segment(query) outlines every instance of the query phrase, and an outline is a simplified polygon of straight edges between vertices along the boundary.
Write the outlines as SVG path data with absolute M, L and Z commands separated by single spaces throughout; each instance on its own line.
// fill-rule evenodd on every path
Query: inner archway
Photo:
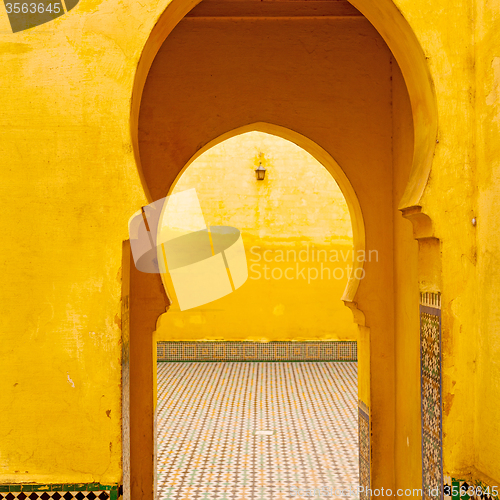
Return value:
M 254 130 L 257 126 L 285 134 L 279 127 L 257 123 L 251 133 L 240 129 L 232 132 L 232 137 L 215 141 L 189 162 L 178 177 L 169 194 L 195 189 L 207 226 L 232 226 L 241 231 L 247 257 L 248 279 L 238 292 L 219 300 L 217 308 L 208 305 L 195 308 L 191 320 L 189 311 L 180 311 L 167 273 L 163 278 L 171 303 L 168 313 L 162 317 L 156 332 L 157 339 L 180 340 L 215 340 L 219 339 L 239 341 L 302 340 L 355 340 L 357 331 L 350 312 L 342 303 L 349 279 L 361 281 L 365 257 L 376 259 L 376 251 L 367 257 L 363 247 L 363 230 L 356 233 L 357 244 L 353 245 L 351 210 L 356 220 L 360 218 L 359 204 L 336 162 L 323 151 L 326 168 L 313 156 L 296 144 L 278 136 Z M 334 176 L 340 178 L 350 196 L 351 211 Z M 264 180 L 257 181 L 254 171 L 260 165 L 267 169 Z M 185 211 L 182 216 L 186 223 L 195 215 Z M 362 218 L 357 226 L 363 227 Z
M 358 198 L 349 180 L 340 166 L 328 152 L 308 138 L 292 130 L 270 123 L 260 122 L 247 125 L 225 133 L 209 142 L 202 148 L 196 152 L 183 168 L 171 186 L 168 194 L 178 192 L 181 186 L 187 189 L 189 187 L 194 188 L 196 183 L 192 177 L 185 177 L 184 181 L 179 185 L 180 180 L 184 172 L 195 162 L 208 151 L 232 138 L 252 133 L 263 141 L 265 135 L 271 136 L 271 140 L 280 144 L 286 150 L 290 148 L 291 144 L 295 145 L 304 156 L 305 164 L 301 165 L 294 163 L 297 171 L 289 170 L 298 185 L 302 184 L 302 176 L 312 175 L 307 170 L 307 161 L 317 169 L 320 164 L 331 175 L 326 177 L 327 183 L 333 192 L 337 193 L 337 202 L 347 210 L 347 214 L 350 238 L 348 243 L 352 245 L 352 256 L 356 255 L 346 272 L 346 281 L 341 300 L 350 305 L 353 301 L 361 279 L 364 277 L 364 257 L 367 253 L 365 243 L 365 227 L 362 213 Z M 164 277 L 163 281 L 167 292 L 173 288 L 168 286 Z M 280 142 L 279 138 L 290 143 Z M 252 147 L 256 147 L 254 141 Z M 295 190 L 300 188 L 294 186 Z
M 227 225 L 241 229 L 249 270 L 247 282 L 231 294 L 204 305 L 181 311 L 176 300 L 176 292 L 167 274 L 163 277 L 172 302 L 167 313 L 162 315 L 155 333 L 158 349 L 158 385 L 158 496 L 208 491 L 215 495 L 273 490 L 273 496 L 290 495 L 295 492 L 334 491 L 358 487 L 356 340 L 358 329 L 341 300 L 354 262 L 362 259 L 354 254 L 349 209 L 341 190 L 329 171 L 339 169 L 332 158 L 325 158 L 329 169 L 299 146 L 274 134 L 238 130 L 231 136 L 208 147 L 183 169 L 170 193 L 175 196 L 195 189 L 208 227 Z M 182 206 L 182 220 L 188 227 L 199 219 L 198 207 Z M 254 170 L 260 164 L 267 168 L 264 180 L 257 181 Z M 256 438 L 252 432 L 265 427 L 274 437 Z M 314 468 L 297 466 L 297 460 L 307 462 L 308 455 Z M 280 462 L 280 477 L 268 463 Z M 230 454 L 224 465 L 218 458 Z M 187 451 L 182 451 L 187 440 L 191 443 Z M 179 466 L 180 462 L 199 465 Z M 159 225 L 168 223 L 164 216 Z

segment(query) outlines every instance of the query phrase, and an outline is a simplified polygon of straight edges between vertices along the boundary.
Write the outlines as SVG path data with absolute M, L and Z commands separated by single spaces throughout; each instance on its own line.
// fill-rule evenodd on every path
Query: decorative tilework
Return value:
M 353 341 L 298 342 L 271 342 L 267 343 L 253 342 L 157 342 L 157 361 L 292 361 L 357 361 L 357 342 Z
M 46 500 L 51 499 L 62 500 L 82 500 L 86 499 L 95 500 L 116 500 L 122 496 L 121 486 L 115 485 L 101 485 L 98 483 L 84 483 L 80 484 L 30 484 L 0 485 L 0 500 L 4 499 L 9 500 L 19 499 L 24 500 Z
M 368 417 L 369 413 L 369 409 L 367 404 L 365 403 L 360 399 L 358 401 L 358 405 L 359 409 L 361 409 Z
M 431 293 L 421 294 L 420 317 L 421 372 L 421 408 L 422 430 L 422 454 L 423 496 L 424 500 L 443 498 L 442 436 L 442 404 L 441 381 L 441 324 L 440 295 Z
M 370 442 L 371 434 L 370 430 L 369 409 L 367 405 L 363 401 L 359 400 L 358 403 L 358 409 L 359 417 L 358 415 L 359 429 L 359 473 L 360 477 L 359 484 L 364 487 L 364 491 L 360 495 L 361 500 L 365 500 L 371 497 L 366 492 L 371 488 L 370 477 Z
M 357 498 L 358 472 L 357 399 L 357 364 L 337 362 L 253 363 L 217 362 L 213 363 L 158 363 L 158 500 L 224 499 L 273 500 L 321 498 L 326 496 L 308 495 L 312 490 L 331 492 L 352 487 L 353 494 L 344 496 L 328 494 L 328 498 Z M 255 430 L 275 430 L 271 436 L 254 435 Z

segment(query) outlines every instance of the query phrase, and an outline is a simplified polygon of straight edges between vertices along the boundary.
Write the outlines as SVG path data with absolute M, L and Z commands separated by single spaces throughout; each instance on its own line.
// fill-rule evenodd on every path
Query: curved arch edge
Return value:
M 315 142 L 299 133 L 290 129 L 277 125 L 264 122 L 257 122 L 236 128 L 221 135 L 206 144 L 194 154 L 179 173 L 170 187 L 168 195 L 172 193 L 175 186 L 182 175 L 191 164 L 204 153 L 213 147 L 233 137 L 250 132 L 261 132 L 276 136 L 289 141 L 307 152 L 312 156 L 328 170 L 338 185 L 347 203 L 350 215 L 353 234 L 353 251 L 355 255 L 365 252 L 366 247 L 365 226 L 362 211 L 355 191 L 346 175 L 340 166 L 330 154 Z M 353 266 L 342 299 L 346 303 L 353 303 L 361 280 L 358 276 L 363 274 L 364 262 L 358 262 L 354 259 Z M 162 278 L 168 297 L 172 300 L 176 295 L 171 293 L 172 285 L 167 277 L 162 274 Z
M 431 74 L 424 51 L 411 26 L 393 0 L 381 0 L 375 3 L 368 0 L 350 0 L 351 4 L 359 10 L 373 25 L 384 39 L 392 52 L 400 67 L 410 96 L 414 127 L 414 151 L 411 172 L 398 208 L 404 213 L 415 209 L 419 210 L 428 180 L 435 151 L 438 129 L 438 117 L 436 96 Z M 132 146 L 140 178 L 146 195 L 149 201 L 153 201 L 144 177 L 139 154 L 138 141 L 138 126 L 141 97 L 149 70 L 155 57 L 163 42 L 178 23 L 201 0 L 172 0 L 158 16 L 154 27 L 144 45 L 138 62 L 132 91 L 130 121 Z M 331 158 L 330 168 L 344 195 L 348 204 L 352 219 L 355 250 L 365 249 L 365 233 L 361 210 L 353 189 L 342 170 L 329 154 L 319 146 L 293 131 L 265 123 L 254 123 L 224 134 L 199 150 L 187 164 L 185 168 L 201 154 L 214 145 L 230 137 L 252 130 L 267 132 L 289 140 L 306 150 L 323 164 Z M 346 287 L 342 300 L 347 304 L 353 304 L 360 281 L 354 277 L 355 267 Z M 419 222 L 423 228 L 426 224 Z
M 368 19 L 383 38 L 394 56 L 400 68 L 407 87 L 412 109 L 414 129 L 414 152 L 411 171 L 404 193 L 399 203 L 399 209 L 402 210 L 420 205 L 429 179 L 438 135 L 438 111 L 436 95 L 431 73 L 424 51 L 413 29 L 393 0 L 382 0 L 375 2 L 364 0 L 348 0 L 355 7 Z
M 202 0 L 181 0 L 179 1 L 170 1 L 164 10 L 158 14 L 157 20 L 142 49 L 138 60 L 133 82 L 130 103 L 130 111 L 129 120 L 132 148 L 141 183 L 147 199 L 150 203 L 154 201 L 149 190 L 144 174 L 140 159 L 139 148 L 139 118 L 141 101 L 144 88 L 149 71 L 156 56 L 163 43 L 171 32 L 184 16 Z

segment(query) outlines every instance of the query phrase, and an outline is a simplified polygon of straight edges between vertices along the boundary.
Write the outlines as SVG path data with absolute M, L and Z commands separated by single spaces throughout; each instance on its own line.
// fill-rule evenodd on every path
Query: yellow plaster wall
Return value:
M 141 32 L 136 25 L 138 10 L 135 6 L 87 1 L 55 21 L 18 34 L 0 33 L 0 53 L 2 64 L 1 91 L 0 192 L 3 207 L 0 218 L 3 242 L 1 246 L 0 329 L 0 482 L 66 483 L 99 481 L 105 485 L 121 481 L 121 387 L 120 274 L 122 241 L 127 238 L 127 220 L 146 201 L 132 154 L 128 121 L 133 73 L 140 53 Z M 3 3 L 0 18 L 5 21 Z
M 395 243 L 394 261 L 395 293 L 395 317 L 396 401 L 395 471 L 396 475 L 396 487 L 404 489 L 420 488 L 422 480 L 421 445 L 420 380 L 420 340 L 419 329 L 414 327 L 419 323 L 417 304 L 419 300 L 418 273 L 418 244 L 413 237 L 412 224 L 401 216 L 395 216 L 394 221 Z M 393 127 L 394 147 L 393 151 L 394 179 L 394 209 L 396 210 L 406 187 L 408 173 L 402 166 L 409 165 L 413 152 L 413 124 L 409 110 L 410 104 L 402 76 L 398 67 L 394 64 L 392 73 L 393 83 Z
M 492 29 L 491 20 L 481 19 L 476 10 L 481 2 L 460 0 L 452 5 L 443 0 L 429 4 L 405 1 L 397 2 L 419 38 L 432 75 L 436 97 L 439 125 L 431 175 L 421 203 L 423 211 L 431 217 L 434 236 L 439 237 L 439 255 L 433 260 L 424 248 L 420 264 L 425 278 L 421 285 L 423 291 L 442 291 L 442 324 L 443 448 L 444 474 L 453 476 L 470 475 L 481 465 L 477 458 L 489 450 L 487 468 L 498 478 L 498 456 L 493 458 L 493 450 L 498 448 L 498 434 L 487 433 L 488 444 L 477 438 L 478 422 L 488 422 L 489 418 L 476 402 L 477 397 L 491 402 L 495 397 L 494 392 L 477 391 L 477 348 L 483 342 L 478 336 L 478 306 L 483 300 L 492 303 L 491 289 L 477 287 L 478 270 L 476 263 L 479 245 L 489 248 L 497 237 L 479 240 L 471 220 L 475 213 L 478 194 L 476 188 L 478 172 L 486 172 L 491 168 L 476 155 L 482 146 L 476 133 L 476 123 L 481 123 L 481 117 L 476 115 L 476 93 L 479 80 L 475 74 L 475 64 L 483 49 L 474 36 L 474 27 Z M 483 357 L 486 369 L 491 360 Z M 497 143 L 500 139 L 491 137 L 492 142 Z M 436 261 L 441 258 L 441 270 Z M 483 444 L 487 448 L 479 451 Z
M 441 268 L 429 259 L 420 259 L 424 274 L 431 277 L 421 284 L 424 291 L 442 291 L 443 409 L 444 474 L 448 475 L 475 478 L 485 475 L 491 478 L 490 485 L 500 482 L 500 436 L 497 416 L 500 385 L 498 362 L 499 345 L 496 325 L 498 314 L 497 286 L 498 220 L 496 205 L 498 194 L 498 152 L 500 147 L 498 95 L 499 81 L 497 67 L 499 32 L 499 2 L 486 0 L 449 2 L 445 0 L 429 3 L 403 0 L 396 2 L 419 39 L 431 72 L 436 97 L 439 125 L 431 175 L 421 203 L 423 211 L 431 217 L 434 235 L 440 239 Z M 476 215 L 477 227 L 471 222 Z
M 2 322 L 1 365 L 0 460 L 1 482 L 117 482 L 121 480 L 120 419 L 120 287 L 121 241 L 127 238 L 127 218 L 146 202 L 135 163 L 129 126 L 130 101 L 134 75 L 143 45 L 167 2 L 123 3 L 83 0 L 70 13 L 46 25 L 14 35 L 1 33 L 0 48 L 5 75 L 0 101 L 2 108 L 2 197 L 5 201 L 1 221 L 5 240 L 13 243 L 2 248 Z M 360 65 L 355 65 L 378 119 L 369 125 L 364 119 L 366 102 L 360 100 L 354 117 L 357 123 L 371 133 L 370 150 L 357 142 L 358 133 L 353 129 L 350 145 L 345 143 L 345 135 L 333 137 L 326 127 L 310 117 L 306 129 L 314 125 L 319 142 L 333 141 L 342 152 L 343 163 L 366 167 L 375 179 L 373 166 L 390 172 L 390 133 L 385 126 L 390 120 L 390 91 L 389 74 L 390 54 L 369 25 L 361 20 L 363 36 L 358 35 L 357 20 L 340 43 L 347 46 L 353 38 L 373 72 L 387 76 L 375 87 Z M 359 171 L 355 176 L 364 195 L 381 204 L 392 188 L 385 181 L 375 193 Z M 391 321 L 390 296 L 375 298 L 371 308 L 387 318 L 379 331 L 386 336 Z M 375 282 L 391 268 L 390 259 L 381 266 L 372 265 L 372 278 Z M 338 114 L 340 127 L 353 120 L 353 113 L 344 105 Z M 315 103 L 323 119 L 331 120 L 322 97 Z M 379 449 L 380 461 L 391 448 L 390 440 L 381 438 L 386 449 Z M 390 247 L 390 238 L 380 237 L 385 255 Z M 363 43 L 377 39 L 370 52 L 363 52 Z M 321 88 L 331 93 L 330 82 L 323 79 Z M 302 37 L 310 33 L 310 26 L 302 24 Z M 372 226 L 379 216 L 367 213 Z M 371 248 L 381 248 L 371 234 Z M 303 57 L 311 48 L 302 48 Z M 385 370 L 388 380 L 392 370 Z M 387 205 L 382 212 L 391 213 Z
M 500 315 L 499 307 L 500 299 L 500 236 L 500 218 L 498 208 L 498 195 L 500 188 L 500 2 L 482 0 L 477 2 L 477 21 L 475 33 L 476 49 L 476 134 L 477 174 L 476 209 L 473 214 L 477 217 L 474 252 L 468 264 L 469 276 L 476 270 L 477 276 L 477 303 L 469 305 L 469 309 L 476 319 L 476 334 L 474 338 L 477 348 L 474 359 L 470 360 L 475 374 L 475 429 L 474 433 L 475 451 L 474 460 L 476 469 L 490 478 L 489 484 L 500 484 L 500 421 L 498 417 L 500 410 Z
M 241 230 L 246 252 L 249 274 L 247 282 L 233 293 L 211 303 L 181 312 L 173 306 L 162 319 L 156 333 L 157 340 L 255 340 L 260 341 L 285 340 L 356 340 L 357 328 L 350 313 L 341 300 L 354 257 L 363 260 L 363 252 L 355 255 L 352 246 L 352 228 L 347 204 L 337 184 L 326 168 L 300 147 L 282 138 L 261 132 L 249 132 L 226 140 L 208 150 L 192 162 L 176 182 L 173 194 L 195 187 L 207 225 L 229 225 Z M 267 170 L 265 181 L 257 181 L 254 172 L 260 161 Z M 376 252 L 367 257 L 377 259 Z

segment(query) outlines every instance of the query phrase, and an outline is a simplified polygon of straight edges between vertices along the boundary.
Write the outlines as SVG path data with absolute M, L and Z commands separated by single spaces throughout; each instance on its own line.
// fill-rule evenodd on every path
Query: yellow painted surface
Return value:
M 357 195 L 366 222 L 366 247 L 377 248 L 386 259 L 378 266 L 366 265 L 367 280 L 360 285 L 356 301 L 364 319 L 362 352 L 367 363 L 360 394 L 372 407 L 374 481 L 412 486 L 418 482 L 418 381 L 415 279 L 428 291 L 443 291 L 443 341 L 444 451 L 445 473 L 461 475 L 476 470 L 500 482 L 498 411 L 500 402 L 498 253 L 500 245 L 498 209 L 500 135 L 499 124 L 499 0 L 416 2 L 412 0 L 352 0 L 386 40 L 400 66 L 408 90 L 414 129 L 414 151 L 398 147 L 392 127 L 403 127 L 394 114 L 398 94 L 406 129 L 409 116 L 405 93 L 389 85 L 391 56 L 373 27 L 362 23 L 337 32 L 349 50 L 323 50 L 311 37 L 332 30 L 315 30 L 316 24 L 287 29 L 295 36 L 282 38 L 283 46 L 297 39 L 316 66 L 298 82 L 298 73 L 286 71 L 271 95 L 287 113 L 279 124 L 306 135 L 326 149 L 345 170 Z M 145 179 L 148 160 L 138 146 L 139 102 L 152 59 L 173 27 L 196 2 L 174 0 L 163 17 L 168 0 L 133 2 L 82 0 L 75 9 L 55 21 L 15 35 L 5 32 L 5 13 L 1 11 L 0 51 L 3 77 L 0 98 L 2 201 L 0 389 L 0 482 L 117 482 L 121 480 L 120 419 L 120 283 L 121 241 L 127 238 L 127 218 L 148 201 L 142 186 L 163 196 L 186 162 L 209 141 L 232 129 L 258 121 L 273 121 L 280 107 L 259 108 L 246 122 L 238 114 L 243 107 L 216 108 L 199 118 L 181 109 L 179 114 L 192 117 L 185 125 L 192 133 L 184 143 L 175 136 L 179 123 L 173 123 L 159 141 L 169 141 L 168 168 L 153 179 Z M 395 208 L 420 204 L 432 222 L 433 235 L 440 239 L 439 265 L 421 258 L 418 278 L 415 269 L 415 246 L 406 223 Z M 293 99 L 277 91 L 287 82 L 303 91 Z M 190 86 L 191 97 L 210 90 L 207 79 Z M 280 37 L 257 37 L 261 53 Z M 331 89 L 351 91 L 333 107 Z M 283 72 L 282 57 L 273 66 L 273 83 Z M 302 97 L 314 94 L 316 108 L 307 107 Z M 367 121 L 367 108 L 377 112 L 378 123 Z M 359 73 L 345 81 L 338 68 Z M 246 77 L 247 100 L 257 92 Z M 253 70 L 262 83 L 263 69 L 253 64 Z M 223 109 L 227 121 L 217 118 L 217 109 Z M 239 78 L 235 72 L 218 76 L 223 78 Z M 217 41 L 223 30 L 220 26 L 211 41 Z M 156 24 L 150 45 L 142 51 Z M 202 109 L 200 102 L 193 102 L 192 109 Z M 162 94 L 174 89 L 171 81 Z M 207 60 L 195 60 L 199 69 Z
M 474 416 L 474 464 L 476 469 L 490 478 L 489 484 L 499 484 L 500 474 L 500 420 L 498 416 L 500 409 L 500 319 L 499 315 L 500 291 L 498 277 L 500 273 L 500 263 L 498 257 L 500 250 L 498 200 L 498 193 L 500 189 L 500 48 L 500 1 L 485 1 L 478 5 L 475 35 L 477 40 L 476 83 L 476 112 L 477 190 L 474 194 L 476 199 L 477 228 L 469 258 L 463 262 L 464 276 L 471 280 L 475 270 L 477 274 L 475 291 L 480 298 L 474 306 L 476 355 L 471 361 L 470 355 L 467 360 L 471 367 L 471 372 L 475 374 L 475 408 L 487 408 L 487 412 L 476 412 Z
M 395 233 L 395 317 L 396 403 L 395 468 L 396 486 L 403 489 L 420 487 L 422 480 L 420 407 L 420 340 L 419 329 L 415 327 L 419 321 L 417 304 L 419 300 L 418 273 L 418 244 L 412 237 L 412 225 L 402 218 L 396 216 L 394 221 Z M 393 73 L 393 99 L 394 109 L 399 111 L 393 114 L 394 148 L 394 165 L 406 164 L 413 153 L 412 141 L 413 125 L 408 113 L 401 112 L 410 108 L 410 103 L 404 87 L 404 81 L 400 72 L 396 70 Z M 393 202 L 397 204 L 405 188 L 405 174 L 395 167 L 394 174 L 395 194 Z
M 130 146 L 128 121 L 131 75 L 138 59 L 140 35 L 135 28 L 134 8 L 86 1 L 70 13 L 50 23 L 16 35 L 0 33 L 0 52 L 2 60 L 1 173 L 0 196 L 4 206 L 0 220 L 2 234 L 0 310 L 1 324 L 0 361 L 0 482 L 74 483 L 95 481 L 110 484 L 121 481 L 121 385 L 120 276 L 122 240 L 127 239 L 127 222 L 130 215 L 146 202 Z
M 157 340 L 356 340 L 358 331 L 351 314 L 341 300 L 354 259 L 365 259 L 364 252 L 355 253 L 352 244 L 352 230 L 347 203 L 331 174 L 316 159 L 296 145 L 282 138 L 261 132 L 249 132 L 229 139 L 208 150 L 191 163 L 178 180 L 172 195 L 195 187 L 207 225 L 233 226 L 241 231 L 246 253 L 249 275 L 245 284 L 235 292 L 213 302 L 185 311 L 180 311 L 175 302 L 162 318 L 156 334 Z M 267 169 L 265 180 L 257 181 L 254 171 L 260 163 Z M 186 212 L 184 221 L 188 226 L 195 214 Z M 376 259 L 376 253 L 366 257 Z

